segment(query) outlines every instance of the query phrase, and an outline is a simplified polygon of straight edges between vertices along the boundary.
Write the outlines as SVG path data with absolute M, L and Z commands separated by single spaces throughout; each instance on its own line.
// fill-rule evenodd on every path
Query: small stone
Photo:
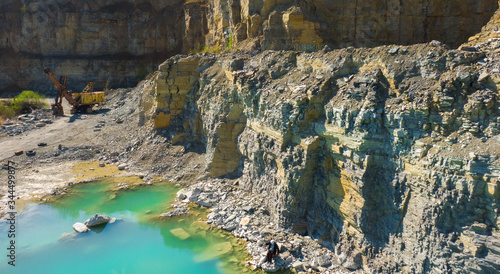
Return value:
M 303 263 L 301 261 L 297 261 L 293 263 L 292 264 L 292 268 L 297 269 L 295 270 L 299 270 L 303 268 Z
M 396 54 L 399 50 L 399 47 L 394 47 L 392 48 L 387 52 L 392 55 Z
M 478 82 L 481 83 L 485 82 L 490 76 L 487 72 L 483 72 L 479 75 L 478 80 Z
M 250 220 L 250 219 L 249 217 L 245 217 L 241 219 L 240 224 L 242 226 L 247 226 L 249 224 Z
M 459 50 L 472 52 L 476 52 L 478 51 L 477 48 L 469 46 L 463 46 L 459 47 Z
M 253 211 L 254 211 L 253 207 L 249 205 L 247 206 L 245 206 L 241 209 L 244 211 L 248 213 L 252 212 Z
M 431 46 L 436 47 L 440 47 L 445 45 L 441 42 L 436 40 L 432 40 L 430 43 Z
M 123 163 L 121 164 L 119 164 L 118 167 L 119 170 L 125 170 L 127 168 L 127 164 Z
M 471 160 L 475 160 L 477 157 L 477 156 L 474 152 L 470 152 L 469 155 L 469 156 Z
M 105 167 L 105 163 L 99 163 L 99 167 Z
M 42 147 L 47 146 L 47 143 L 38 143 L 38 146 Z
M 47 124 L 43 123 L 38 123 L 34 126 L 39 127 L 43 127 Z

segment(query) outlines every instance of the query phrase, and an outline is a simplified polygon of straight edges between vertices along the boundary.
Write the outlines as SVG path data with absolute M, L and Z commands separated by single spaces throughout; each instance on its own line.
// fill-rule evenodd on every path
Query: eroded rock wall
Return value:
M 181 52 L 182 40 L 182 17 L 180 12 L 183 1 L 162 1 L 158 0 L 138 1 L 109 0 L 103 1 L 74 1 L 62 0 L 40 1 L 24 1 L 2 0 L 0 4 L 0 23 L 2 27 L 0 34 L 0 90 L 15 90 L 27 88 L 45 91 L 53 89 L 51 82 L 43 72 L 43 67 L 49 67 L 55 74 L 68 76 L 68 88 L 80 90 L 85 86 L 87 81 L 94 81 L 97 88 L 103 88 L 108 80 L 111 87 L 120 87 L 133 86 L 150 72 L 154 71 L 158 63 L 176 53 Z
M 205 148 L 208 175 L 238 178 L 241 188 L 251 195 L 265 193 L 267 209 L 274 224 L 317 239 L 326 247 L 336 250 L 340 262 L 352 269 L 364 267 L 380 271 L 426 272 L 432 270 L 459 272 L 498 271 L 499 220 L 498 211 L 500 164 L 500 120 L 498 55 L 494 50 L 449 50 L 439 42 L 409 46 L 387 46 L 370 49 L 348 49 L 311 53 L 268 51 L 253 55 L 241 53 L 224 54 L 218 57 L 210 54 L 173 57 L 161 65 L 153 80 L 154 86 L 143 103 L 148 106 L 148 120 L 161 132 L 178 144 L 202 143 Z
M 198 13 L 197 32 L 203 35 L 197 35 L 190 46 L 219 43 L 223 45 L 231 38 L 236 42 L 244 41 L 253 43 L 255 48 L 280 50 L 302 49 L 311 44 L 320 47 L 327 44 L 335 48 L 351 46 L 362 47 L 369 47 L 390 44 L 399 44 L 406 45 L 437 40 L 441 41 L 453 47 L 460 45 L 484 26 L 498 8 L 497 0 L 479 1 L 441 1 L 437 0 L 419 1 L 412 0 L 394 1 L 367 1 L 363 0 L 353 1 L 311 1 L 277 0 L 251 1 L 245 0 L 215 0 L 211 1 L 198 1 L 184 8 L 189 14 Z
M 54 90 L 42 71 L 44 66 L 50 67 L 55 74 L 68 76 L 68 86 L 76 91 L 82 89 L 88 81 L 94 81 L 98 89 L 104 87 L 108 79 L 112 87 L 121 87 L 134 85 L 155 69 L 160 62 L 177 53 L 199 52 L 207 48 L 222 50 L 226 48 L 240 48 L 251 52 L 259 50 L 316 50 L 325 45 L 335 48 L 350 46 L 369 47 L 390 44 L 409 44 L 439 40 L 453 47 L 465 42 L 471 35 L 478 33 L 498 8 L 497 0 L 472 1 L 428 0 L 379 1 L 368 0 L 346 1 L 262 0 L 258 1 L 240 0 L 206 0 L 194 1 L 172 0 L 140 0 L 72 1 L 66 0 L 28 1 L 1 0 L 0 5 L 0 23 L 2 27 L 0 34 L 0 91 L 31 89 L 43 91 Z

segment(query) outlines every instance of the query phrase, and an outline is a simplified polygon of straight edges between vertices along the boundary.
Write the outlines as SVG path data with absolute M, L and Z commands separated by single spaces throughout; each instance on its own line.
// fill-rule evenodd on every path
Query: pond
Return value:
M 241 264 L 246 258 L 243 245 L 229 234 L 208 226 L 194 217 L 185 216 L 164 220 L 155 217 L 168 210 L 170 203 L 174 198 L 178 188 L 169 184 L 159 184 L 151 186 L 141 186 L 134 190 L 112 191 L 113 184 L 105 181 L 74 185 L 66 195 L 48 204 L 30 204 L 16 218 L 16 267 L 8 266 L 9 259 L 4 255 L 0 256 L 0 273 L 191 273 L 240 273 L 250 271 Z M 117 221 L 82 234 L 74 232 L 72 226 L 75 222 L 83 222 L 97 213 L 101 213 L 118 219 Z M 7 254 L 8 227 L 6 222 L 0 222 L 0 244 L 3 251 L 0 254 Z M 185 234 L 174 236 L 173 231 L 180 230 Z

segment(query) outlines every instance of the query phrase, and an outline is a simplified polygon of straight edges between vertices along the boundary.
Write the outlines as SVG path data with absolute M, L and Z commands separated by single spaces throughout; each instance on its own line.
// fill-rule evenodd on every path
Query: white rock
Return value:
M 292 268 L 293 268 L 297 270 L 302 269 L 303 267 L 303 263 L 301 261 L 297 261 L 292 264 Z
M 127 164 L 123 163 L 121 164 L 119 164 L 118 167 L 119 170 L 125 170 L 127 168 Z
M 85 233 L 89 231 L 88 227 L 84 224 L 84 223 L 78 222 L 74 224 L 73 223 L 73 228 L 76 232 L 81 233 Z
M 177 197 L 181 200 L 187 200 L 192 202 L 196 202 L 198 199 L 198 197 L 201 192 L 202 191 L 198 188 L 196 188 L 192 190 L 188 189 L 182 189 L 177 192 Z

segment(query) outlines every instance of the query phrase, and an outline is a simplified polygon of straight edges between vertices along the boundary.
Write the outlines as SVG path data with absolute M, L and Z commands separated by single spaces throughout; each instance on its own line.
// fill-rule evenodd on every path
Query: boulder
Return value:
M 76 232 L 81 233 L 85 233 L 89 231 L 89 229 L 84 223 L 78 222 L 74 224 L 73 223 L 73 228 Z
M 202 191 L 198 188 L 194 188 L 196 189 L 182 189 L 178 191 L 177 196 L 180 200 L 186 200 L 190 202 L 196 202 L 198 199 L 198 197 L 201 192 Z
M 108 216 L 103 215 L 99 214 L 95 214 L 95 215 L 84 222 L 84 224 L 88 227 L 96 226 L 99 225 L 107 223 L 112 219 Z
M 312 265 L 318 267 L 323 267 L 327 266 L 331 264 L 331 258 L 327 255 L 323 255 L 314 259 Z
M 338 258 L 340 264 L 346 268 L 352 271 L 356 270 L 362 267 L 362 255 L 360 252 L 356 252 L 350 255 L 350 256 L 344 253 L 338 254 L 337 258 Z

